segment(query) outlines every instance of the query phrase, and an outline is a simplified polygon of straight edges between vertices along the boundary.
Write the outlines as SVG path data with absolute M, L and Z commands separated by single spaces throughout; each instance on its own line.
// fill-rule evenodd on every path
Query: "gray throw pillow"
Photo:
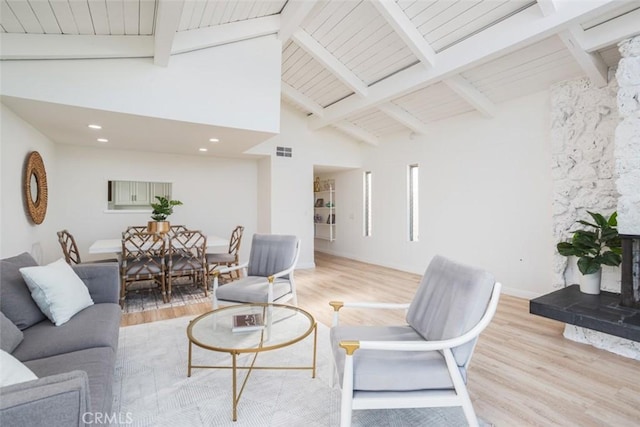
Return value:
M 0 311 L 16 326 L 21 330 L 23 330 L 46 319 L 46 317 L 33 300 L 30 292 L 19 270 L 20 268 L 38 265 L 31 255 L 26 252 L 17 256 L 0 260 Z
M 0 349 L 10 353 L 21 343 L 24 337 L 23 332 L 16 327 L 5 315 L 0 312 Z

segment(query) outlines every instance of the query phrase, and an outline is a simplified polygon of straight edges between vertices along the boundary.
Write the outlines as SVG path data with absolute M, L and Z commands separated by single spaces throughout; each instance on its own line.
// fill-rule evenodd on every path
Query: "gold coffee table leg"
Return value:
M 316 352 L 317 344 L 317 323 L 314 324 L 313 353 L 313 361 L 312 378 L 316 378 L 316 360 L 317 350 Z
M 192 363 L 192 344 L 191 340 L 189 340 L 188 353 L 188 377 L 192 376 L 191 375 Z
M 237 353 L 232 353 L 232 401 L 233 405 L 232 414 L 232 420 L 237 422 L 237 405 L 238 401 L 237 390 Z

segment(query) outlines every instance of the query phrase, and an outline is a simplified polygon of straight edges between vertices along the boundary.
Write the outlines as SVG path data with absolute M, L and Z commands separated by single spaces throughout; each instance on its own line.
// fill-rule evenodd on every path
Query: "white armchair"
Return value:
M 497 308 L 501 286 L 489 273 L 436 256 L 431 262 L 411 303 L 403 304 L 329 302 L 334 310 L 334 319 L 331 331 L 331 341 L 337 375 L 342 386 L 341 427 L 351 426 L 352 410 L 390 408 L 415 408 L 461 406 L 469 426 L 477 426 L 478 422 L 466 387 L 468 367 L 478 336 L 490 322 Z M 391 326 L 343 326 L 339 324 L 339 310 L 347 307 L 398 309 L 407 309 L 407 325 Z
M 280 303 L 291 301 L 293 305 L 297 305 L 297 297 L 294 276 L 294 270 L 297 263 L 300 251 L 300 241 L 296 236 L 282 235 L 255 234 L 253 237 L 249 261 L 236 266 L 214 269 L 213 274 L 213 309 L 218 308 L 219 302 L 223 301 L 228 304 L 241 303 Z M 245 269 L 243 277 L 227 284 L 219 285 L 219 275 L 231 272 L 240 269 Z

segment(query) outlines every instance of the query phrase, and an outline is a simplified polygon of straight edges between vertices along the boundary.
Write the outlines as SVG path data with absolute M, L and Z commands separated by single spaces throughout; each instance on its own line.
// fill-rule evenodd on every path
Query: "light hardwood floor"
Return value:
M 470 366 L 468 387 L 478 416 L 498 426 L 640 426 L 640 362 L 629 359 L 564 339 L 561 335 L 565 324 L 529 314 L 527 300 L 503 295 L 496 315 L 490 325 L 481 336 Z M 330 326 L 332 312 L 327 303 L 331 300 L 407 302 L 411 300 L 420 278 L 416 275 L 320 253 L 316 253 L 316 268 L 296 271 L 299 305 L 313 314 L 320 323 Z M 210 303 L 177 308 L 123 315 L 122 324 L 124 326 L 189 315 L 194 316 L 210 310 Z M 341 313 L 341 321 L 353 324 L 390 324 L 403 322 L 404 313 L 381 311 L 352 310 Z

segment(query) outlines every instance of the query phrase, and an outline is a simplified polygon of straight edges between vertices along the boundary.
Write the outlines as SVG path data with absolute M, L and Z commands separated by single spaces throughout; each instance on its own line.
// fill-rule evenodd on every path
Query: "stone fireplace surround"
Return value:
M 576 220 L 584 218 L 587 209 L 609 215 L 613 210 L 618 210 L 618 230 L 623 235 L 640 235 L 640 36 L 619 43 L 621 59 L 616 70 L 610 70 L 610 82 L 605 88 L 595 88 L 587 78 L 583 78 L 559 83 L 551 88 L 551 136 L 553 191 L 553 224 L 554 242 L 566 240 Z M 575 341 L 587 343 L 640 361 L 640 310 L 621 306 L 621 278 L 626 275 L 628 280 L 622 296 L 632 294 L 636 295 L 634 303 L 626 297 L 626 305 L 637 304 L 639 264 L 618 268 L 603 268 L 602 298 L 586 300 L 568 284 L 577 282 L 579 273 L 572 262 L 556 253 L 555 248 L 553 287 L 560 290 L 531 301 L 531 312 L 546 311 L 546 316 L 566 322 L 564 336 Z M 625 329 L 613 334 L 611 328 L 616 324 Z M 603 318 L 603 325 L 596 325 L 598 317 Z

